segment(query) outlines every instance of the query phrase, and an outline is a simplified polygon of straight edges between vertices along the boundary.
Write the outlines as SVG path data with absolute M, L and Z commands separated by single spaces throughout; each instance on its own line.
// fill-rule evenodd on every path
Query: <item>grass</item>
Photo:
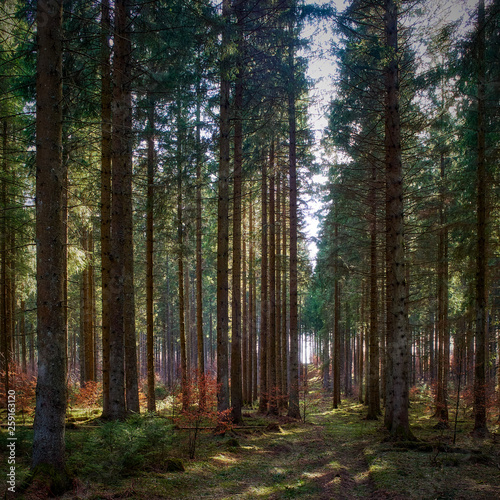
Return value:
M 139 416 L 125 422 L 77 426 L 67 432 L 67 464 L 76 477 L 72 491 L 62 498 L 87 499 L 132 498 L 153 500 L 162 498 L 175 499 L 361 499 L 365 498 L 422 499 L 491 499 L 500 497 L 500 449 L 495 436 L 483 442 L 474 441 L 469 435 L 472 421 L 462 419 L 455 448 L 443 451 L 443 445 L 452 445 L 452 430 L 434 430 L 435 420 L 431 418 L 428 399 L 420 394 L 411 404 L 412 429 L 419 440 L 416 446 L 400 446 L 383 441 L 382 421 L 365 421 L 365 408 L 357 402 L 344 400 L 338 409 L 332 411 L 330 398 L 322 397 L 318 383 L 312 383 L 314 407 L 310 406 L 306 423 L 290 421 L 285 418 L 266 418 L 246 409 L 243 416 L 248 429 L 236 429 L 231 436 L 217 437 L 208 432 L 200 432 L 196 458 L 192 460 L 187 459 L 187 432 L 174 429 L 166 418 Z M 18 428 L 17 480 L 27 477 L 31 450 L 32 430 Z M 168 457 L 183 458 L 185 472 L 166 472 L 165 464 Z M 1 475 L 5 474 L 6 457 L 5 452 L 6 438 L 3 433 L 0 443 Z M 280 424 L 280 432 L 265 431 L 266 425 L 275 420 Z M 24 498 L 42 498 L 29 491 Z M 235 437 L 239 446 L 228 440 Z

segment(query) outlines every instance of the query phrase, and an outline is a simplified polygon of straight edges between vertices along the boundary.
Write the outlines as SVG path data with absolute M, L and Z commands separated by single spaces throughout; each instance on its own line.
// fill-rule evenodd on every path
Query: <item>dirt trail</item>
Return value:
M 317 489 L 310 497 L 322 500 L 339 499 L 371 498 L 376 499 L 388 497 L 381 492 L 376 492 L 374 484 L 370 477 L 368 464 L 364 455 L 366 441 L 355 441 L 351 438 L 342 436 L 337 432 L 329 431 L 327 422 L 322 418 L 315 417 L 315 423 L 305 427 L 306 431 L 295 445 L 296 448 L 303 450 L 304 457 L 297 464 L 298 471 L 312 469 L 310 476 Z M 281 498 L 279 494 L 274 498 Z
M 353 417 L 348 414 L 332 422 L 331 415 L 314 415 L 309 424 L 284 425 L 282 433 L 248 439 L 258 448 L 262 461 L 259 468 L 260 472 L 259 480 L 260 484 L 270 484 L 274 481 L 274 491 L 269 491 L 268 499 L 298 498 L 323 500 L 342 499 L 394 499 L 398 497 L 375 489 L 375 485 L 369 474 L 369 466 L 364 453 L 365 449 L 370 443 L 370 438 L 361 434 L 353 435 L 349 425 Z M 254 490 L 244 489 L 238 494 L 219 497 L 220 498 L 266 498 L 256 485 Z M 243 459 L 242 468 L 248 471 L 252 467 L 250 455 L 247 461 Z

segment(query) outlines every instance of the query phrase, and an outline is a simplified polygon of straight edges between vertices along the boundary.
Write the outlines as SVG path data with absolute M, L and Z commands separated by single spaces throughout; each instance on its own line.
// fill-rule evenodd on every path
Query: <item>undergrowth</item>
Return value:
M 95 499 L 102 498 L 166 498 L 173 499 L 206 497 L 221 499 L 341 498 L 458 499 L 488 499 L 500 497 L 500 450 L 496 434 L 483 441 L 474 440 L 470 435 L 472 420 L 461 407 L 456 442 L 453 446 L 453 429 L 435 429 L 436 419 L 432 418 L 433 400 L 431 392 L 425 386 L 412 391 L 410 414 L 412 430 L 419 440 L 415 443 L 384 443 L 383 417 L 376 421 L 365 420 L 366 406 L 356 401 L 344 399 L 338 409 L 331 409 L 331 396 L 322 390 L 319 377 L 311 369 L 308 395 L 301 393 L 302 421 L 294 421 L 284 416 L 259 415 L 254 408 L 244 410 L 244 426 L 231 429 L 218 437 L 204 421 L 198 427 L 196 458 L 189 459 L 193 422 L 184 420 L 178 404 L 174 412 L 169 406 L 157 414 L 134 415 L 122 422 L 91 420 L 100 410 L 93 404 L 73 408 L 71 423 L 66 433 L 67 468 L 76 478 L 73 491 L 63 498 Z M 33 431 L 18 425 L 17 431 L 17 482 L 28 476 Z M 6 434 L 0 436 L 0 473 L 4 475 L 6 464 Z M 183 459 L 178 469 L 186 472 L 169 472 L 174 459 Z M 165 402 L 177 400 L 170 395 Z M 489 425 L 494 431 L 494 418 Z

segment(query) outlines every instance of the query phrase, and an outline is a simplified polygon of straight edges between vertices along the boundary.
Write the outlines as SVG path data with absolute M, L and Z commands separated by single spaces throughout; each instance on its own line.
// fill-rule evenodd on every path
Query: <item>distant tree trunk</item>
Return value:
M 254 275 L 252 286 L 252 290 L 253 301 L 251 315 L 252 313 L 252 351 L 253 355 L 252 374 L 252 386 L 253 390 L 252 395 L 252 402 L 257 400 L 258 396 L 258 375 L 259 361 L 257 347 L 257 323 L 258 325 L 257 316 L 257 279 L 254 271 Z M 255 249 L 253 252 L 253 259 L 255 264 Z
M 321 356 L 322 364 L 321 363 L 322 369 L 322 385 L 324 390 L 328 391 L 330 387 L 330 371 L 329 367 L 330 363 L 329 348 L 329 342 L 328 335 L 325 334 L 320 340 L 322 344 Z
M 391 52 L 385 71 L 385 151 L 387 194 L 387 239 L 389 278 L 388 284 L 389 288 L 390 308 L 389 313 L 392 317 L 392 329 L 387 332 L 388 343 L 387 345 L 389 365 L 388 375 L 391 379 L 387 401 L 385 422 L 393 439 L 414 439 L 409 427 L 408 409 L 409 405 L 409 338 L 405 316 L 405 307 L 406 297 L 403 224 L 403 181 L 401 155 L 398 61 L 398 9 L 395 0 L 385 0 L 385 22 L 386 46 Z
M 440 198 L 440 207 L 439 211 L 440 225 L 438 237 L 438 270 L 437 274 L 438 328 L 438 338 L 439 342 L 438 351 L 438 370 L 436 400 L 436 410 L 435 415 L 439 420 L 438 426 L 448 428 L 447 383 L 447 375 L 449 359 L 446 355 L 449 348 L 447 344 L 449 340 L 447 332 L 448 315 L 447 306 L 448 308 L 447 259 L 447 235 L 445 211 L 445 197 L 444 193 L 445 177 L 445 162 L 444 153 L 441 151 L 440 164 L 441 177 Z
M 25 312 L 26 306 L 25 301 L 21 299 L 20 308 L 20 328 L 21 350 L 21 369 L 23 373 L 27 373 L 27 355 L 26 334 L 26 327 L 25 320 L 26 310 Z
M 153 272 L 154 268 L 154 187 L 155 153 L 154 137 L 155 131 L 155 108 L 154 101 L 150 98 L 148 113 L 147 150 L 147 197 L 146 250 L 146 312 L 147 334 L 147 379 L 148 385 L 147 404 L 147 408 L 150 413 L 156 411 L 155 393 L 155 374 L 154 351 L 154 276 Z
M 81 366 L 81 379 L 82 383 L 96 380 L 94 331 L 92 296 L 93 298 L 92 284 L 93 280 L 92 255 L 92 233 L 84 227 L 83 231 L 82 244 L 86 257 L 86 266 L 82 273 L 82 307 L 81 311 L 82 319 L 82 329 L 81 333 L 83 353 L 83 363 Z
M 242 201 L 242 219 L 243 223 L 242 232 L 242 347 L 241 351 L 242 359 L 242 396 L 243 406 L 249 403 L 248 386 L 249 370 L 248 372 L 249 344 L 249 327 L 248 298 L 247 253 L 247 241 L 248 235 L 246 230 L 247 226 L 246 215 L 246 204 Z
M 334 274 L 335 272 L 334 287 L 334 328 L 333 335 L 334 341 L 333 370 L 333 409 L 337 408 L 341 403 L 341 375 L 340 371 L 341 357 L 341 337 L 339 321 L 340 319 L 340 293 L 338 275 L 338 258 L 336 255 L 335 260 L 335 267 Z M 338 223 L 335 223 L 335 241 L 338 242 Z
M 197 336 L 196 313 L 196 296 L 195 277 L 194 273 L 187 272 L 190 285 L 190 306 L 189 310 L 190 318 L 190 327 L 192 343 L 192 368 L 194 372 L 194 378 L 198 384 L 197 361 L 198 345 Z
M 196 116 L 196 145 L 197 149 L 196 154 L 196 321 L 197 343 L 198 348 L 197 357 L 197 362 L 200 385 L 200 405 L 204 407 L 206 395 L 205 378 L 205 358 L 203 328 L 203 294 L 202 253 L 202 166 L 203 159 L 202 157 L 201 128 L 201 92 L 198 84 L 197 93 Z
M 182 410 L 187 410 L 189 403 L 188 380 L 188 367 L 186 338 L 185 315 L 185 303 L 186 301 L 184 283 L 184 243 L 183 212 L 182 178 L 183 174 L 182 162 L 180 104 L 177 116 L 177 152 L 176 157 L 178 173 L 177 186 L 177 225 L 178 247 L 178 283 L 179 305 L 179 322 L 181 381 L 182 405 Z
M 186 339 L 187 375 L 189 380 L 191 375 L 196 375 L 191 371 L 196 367 L 193 364 L 193 343 L 191 327 L 191 318 L 190 314 L 191 310 L 189 274 L 189 259 L 187 256 L 186 259 L 184 269 L 184 277 L 183 275 L 184 283 L 184 316 Z M 189 242 L 189 234 L 185 226 L 184 229 L 184 244 L 187 249 Z M 184 205 L 187 205 L 186 201 Z
M 380 403 L 379 343 L 378 328 L 378 304 L 377 267 L 377 201 L 376 197 L 377 181 L 377 170 L 375 164 L 372 167 L 369 200 L 370 210 L 370 286 L 370 311 L 369 334 L 369 352 L 368 413 L 367 418 L 371 420 L 376 419 L 381 414 Z
M 109 358 L 110 310 L 109 306 L 110 300 L 109 292 L 110 270 L 111 264 L 110 260 L 111 194 L 111 124 L 112 120 L 111 113 L 111 100 L 112 96 L 111 83 L 110 49 L 109 45 L 110 27 L 110 11 L 109 0 L 102 0 L 101 6 L 102 10 L 101 23 L 101 254 L 102 324 L 102 373 L 103 395 L 103 408 L 102 417 L 107 418 L 109 414 Z
M 45 2 L 37 2 L 37 75 L 36 84 L 37 98 L 36 129 L 36 209 L 37 271 L 37 314 L 38 368 L 32 461 L 32 468 L 46 464 L 55 470 L 64 470 L 66 396 L 66 334 L 64 293 L 65 233 L 63 217 L 63 195 L 65 174 L 62 158 L 62 7 L 61 0 L 55 0 L 49 5 Z
M 166 308 L 165 312 L 166 328 L 166 345 L 167 355 L 164 362 L 167 364 L 166 369 L 167 387 L 172 388 L 174 379 L 174 349 L 173 344 L 172 321 L 172 310 L 170 304 L 170 282 L 169 265 L 170 261 L 167 253 L 166 264 Z
M 281 256 L 282 268 L 282 285 L 281 324 L 282 363 L 282 379 L 283 401 L 283 406 L 286 406 L 287 402 L 285 397 L 288 393 L 288 351 L 287 304 L 287 222 L 287 204 L 286 187 L 287 189 L 286 175 L 283 175 L 283 182 L 282 211 L 281 217 L 282 231 L 282 245 Z
M 128 170 L 129 174 L 126 178 L 125 189 L 126 187 L 126 198 L 124 219 L 125 229 L 124 262 L 125 279 L 124 280 L 124 326 L 125 346 L 126 404 L 128 413 L 140 413 L 139 395 L 137 343 L 135 327 L 135 298 L 134 273 L 133 217 L 132 196 L 132 154 L 130 148 L 130 156 L 128 156 Z M 131 94 L 129 94 L 127 104 L 130 113 L 127 118 L 126 128 L 130 135 L 132 128 L 131 103 Z M 129 145 L 131 149 L 131 138 Z
M 476 341 L 474 383 L 474 424 L 473 435 L 480 438 L 488 436 L 486 402 L 486 385 L 487 319 L 486 280 L 487 259 L 486 224 L 486 189 L 485 118 L 485 6 L 484 0 L 480 0 L 478 5 L 477 74 L 478 83 L 477 88 L 477 193 L 477 250 L 476 273 Z
M 262 158 L 262 165 L 261 202 L 262 202 L 261 215 L 262 238 L 261 243 L 261 320 L 259 349 L 260 355 L 260 389 L 259 412 L 266 413 L 269 399 L 268 374 L 269 313 L 268 304 L 268 216 L 267 211 L 268 207 L 267 200 L 267 167 L 266 158 Z
M 296 159 L 296 114 L 295 91 L 294 31 L 295 19 L 294 5 L 292 1 L 290 16 L 288 58 L 289 83 L 288 90 L 289 153 L 289 188 L 290 204 L 289 208 L 290 218 L 290 341 L 290 361 L 289 366 L 290 374 L 289 397 L 289 406 L 288 417 L 300 419 L 299 398 L 299 368 L 298 345 L 298 321 L 297 258 L 298 219 L 297 208 L 297 182 Z
M 497 383 L 497 408 L 498 412 L 497 423 L 499 423 L 500 425 L 500 330 L 498 327 L 497 330 Z M 498 322 L 498 318 L 497 316 L 497 320 Z
M 273 415 L 278 415 L 278 410 L 277 375 L 276 366 L 276 264 L 276 225 L 275 192 L 275 170 L 274 159 L 275 155 L 274 146 L 274 141 L 272 141 L 270 151 L 270 171 L 269 194 L 269 312 L 268 359 L 268 377 L 269 405 L 269 413 Z
M 254 368 L 256 356 L 256 352 L 255 347 L 256 343 L 255 338 L 256 337 L 255 332 L 256 320 L 254 312 L 254 304 L 255 300 L 254 285 L 255 281 L 254 264 L 253 221 L 253 206 L 252 201 L 250 201 L 249 214 L 249 294 L 249 322 L 248 343 L 249 347 L 248 362 L 248 372 L 247 387 L 249 402 L 251 405 L 255 399 L 254 396 L 255 389 L 254 382 Z
M 276 216 L 275 220 L 276 228 L 276 233 L 275 237 L 276 243 L 276 268 L 275 272 L 276 276 L 276 302 L 276 330 L 275 338 L 276 354 L 276 381 L 278 401 L 278 407 L 283 408 L 283 356 L 282 333 L 281 323 L 282 319 L 281 314 L 281 303 L 282 299 L 281 294 L 282 255 L 281 248 L 281 201 L 282 197 L 281 184 L 281 176 L 278 168 L 276 183 Z
M 367 334 L 366 326 L 367 324 L 366 304 L 367 296 L 365 284 L 363 282 L 363 290 L 360 314 L 362 324 L 360 328 L 357 345 L 357 382 L 359 389 L 358 400 L 361 404 L 365 402 L 364 383 L 364 358 L 363 354 L 364 340 Z

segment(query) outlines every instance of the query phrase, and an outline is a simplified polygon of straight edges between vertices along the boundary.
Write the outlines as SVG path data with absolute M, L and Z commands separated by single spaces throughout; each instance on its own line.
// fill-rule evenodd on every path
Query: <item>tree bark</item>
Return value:
M 200 390 L 200 406 L 204 407 L 206 395 L 205 378 L 205 358 L 204 347 L 203 324 L 203 292 L 202 251 L 202 164 L 203 160 L 202 156 L 201 129 L 201 92 L 198 84 L 197 93 L 196 116 L 196 145 L 197 149 L 196 154 L 196 321 L 197 343 L 197 361 Z
M 282 225 L 282 247 L 281 254 L 282 276 L 282 283 L 281 326 L 282 363 L 282 385 L 283 405 L 287 406 L 287 401 L 285 397 L 288 393 L 289 382 L 288 373 L 288 328 L 287 319 L 288 315 L 287 302 L 287 203 L 286 188 L 287 190 L 286 174 L 283 178 L 281 223 Z
M 403 222 L 403 180 L 401 156 L 401 133 L 399 103 L 398 50 L 398 9 L 395 0 L 386 0 L 384 20 L 385 24 L 386 46 L 391 53 L 385 70 L 385 154 L 387 195 L 387 238 L 389 281 L 388 281 L 390 305 L 388 313 L 391 317 L 391 328 L 387 333 L 388 342 L 387 346 L 389 365 L 388 375 L 391 379 L 387 401 L 385 422 L 393 439 L 414 439 L 409 427 L 408 409 L 409 405 L 409 354 L 409 338 L 405 315 L 405 305 L 406 299 Z
M 288 58 L 289 83 L 288 100 L 289 144 L 289 190 L 290 244 L 290 358 L 289 367 L 290 373 L 289 396 L 289 404 L 288 417 L 300 419 L 299 398 L 299 379 L 298 334 L 298 301 L 297 248 L 298 226 L 297 201 L 296 141 L 296 124 L 295 79 L 294 31 L 295 19 L 294 5 L 292 1 L 290 16 Z
M 235 6 L 237 18 L 238 40 L 238 52 L 237 71 L 234 102 L 234 155 L 233 190 L 233 239 L 232 280 L 232 331 L 231 354 L 231 401 L 233 422 L 238 425 L 243 421 L 241 412 L 242 404 L 241 330 L 241 233 L 242 211 L 242 178 L 243 144 L 242 112 L 243 100 L 243 69 L 242 54 L 243 4 L 240 0 Z
M 111 260 L 109 294 L 110 300 L 110 368 L 109 393 L 109 419 L 124 419 L 127 411 L 125 396 L 125 309 L 126 302 L 125 277 L 126 216 L 129 191 L 127 187 L 131 173 L 131 156 L 130 131 L 127 127 L 130 114 L 130 86 L 128 81 L 130 66 L 130 48 L 127 30 L 129 6 L 127 0 L 120 0 L 115 2 L 114 52 L 113 63 L 112 135 L 112 191 L 111 214 Z
M 109 305 L 110 299 L 109 292 L 110 270 L 110 256 L 111 186 L 111 124 L 112 120 L 111 113 L 111 100 L 112 96 L 111 85 L 111 71 L 109 37 L 111 32 L 110 23 L 110 11 L 109 0 L 102 0 L 101 31 L 101 220 L 101 279 L 102 301 L 102 314 L 101 318 L 102 328 L 102 373 L 103 395 L 103 408 L 102 417 L 107 418 L 109 414 L 109 355 L 110 312 Z
M 188 378 L 188 369 L 185 320 L 185 300 L 184 277 L 184 246 L 183 209 L 182 181 L 183 171 L 182 165 L 181 136 L 181 129 L 180 108 L 177 114 L 177 150 L 176 157 L 178 173 L 177 186 L 178 190 L 177 205 L 177 226 L 178 248 L 178 283 L 179 305 L 179 322 L 181 381 L 182 405 L 182 410 L 187 410 L 189 403 Z
M 276 341 L 277 337 L 276 332 L 276 231 L 275 186 L 275 160 L 274 141 L 272 141 L 270 151 L 270 171 L 269 194 L 269 324 L 268 347 L 268 377 L 269 405 L 269 413 L 273 415 L 278 415 L 278 410 L 277 372 L 276 367 Z
M 377 181 L 377 174 L 376 165 L 372 166 L 369 201 L 370 209 L 370 298 L 369 346 L 369 355 L 368 410 L 367 419 L 377 419 L 381 413 L 380 402 L 379 344 L 378 327 L 378 304 L 377 267 L 377 201 L 376 197 Z
M 335 258 L 334 271 L 335 275 L 334 288 L 334 317 L 333 342 L 334 346 L 333 365 L 333 409 L 337 408 L 341 403 L 341 372 L 340 368 L 341 360 L 341 336 L 339 320 L 340 322 L 340 293 L 338 275 L 338 257 L 336 254 Z M 336 221 L 335 223 L 334 235 L 336 243 L 338 240 L 338 223 Z
M 447 332 L 448 314 L 447 308 L 448 304 L 447 264 L 447 235 L 445 211 L 445 162 L 444 153 L 441 151 L 440 162 L 440 176 L 441 174 L 439 221 L 440 225 L 438 236 L 438 270 L 437 274 L 438 328 L 438 369 L 435 416 L 439 419 L 438 425 L 447 428 L 448 426 L 447 383 L 447 375 L 449 359 L 446 355 L 449 349 L 446 344 L 449 340 Z
M 482 438 L 488 436 L 486 402 L 486 376 L 487 328 L 486 271 L 487 267 L 486 202 L 486 166 L 485 143 L 485 52 L 486 48 L 485 39 L 485 0 L 480 0 L 478 8 L 477 45 L 478 83 L 477 88 L 477 171 L 476 175 L 477 193 L 477 244 L 476 277 L 476 302 L 475 306 L 476 326 L 476 342 L 474 380 L 474 424 L 473 435 Z
M 32 462 L 33 469 L 45 463 L 57 470 L 64 469 L 65 440 L 66 386 L 66 334 L 64 293 L 65 233 L 63 217 L 63 194 L 65 173 L 62 158 L 62 1 L 55 0 L 50 3 L 39 1 L 37 7 L 37 69 L 36 88 L 37 92 L 36 135 L 36 217 L 37 263 L 37 312 L 38 368 Z
M 249 403 L 252 404 L 255 399 L 255 388 L 254 375 L 256 371 L 254 368 L 256 361 L 256 338 L 255 329 L 256 323 L 254 302 L 255 304 L 255 297 L 254 286 L 255 282 L 254 261 L 254 255 L 253 212 L 253 204 L 250 200 L 249 215 L 249 297 L 249 330 L 248 334 L 249 338 L 248 371 L 248 393 Z
M 281 245 L 282 241 L 281 234 L 282 225 L 281 216 L 281 202 L 282 198 L 281 183 L 281 177 L 278 165 L 277 167 L 276 190 L 276 218 L 275 216 L 276 232 L 275 238 L 276 244 L 276 268 L 275 272 L 276 290 L 275 312 L 276 316 L 275 340 L 276 352 L 276 382 L 278 402 L 278 407 L 283 408 L 283 396 L 284 392 L 283 385 L 283 355 L 281 306 L 282 306 L 281 284 L 282 272 L 282 254 Z
M 155 148 L 154 142 L 155 120 L 155 108 L 154 101 L 149 97 L 147 141 L 147 181 L 146 248 L 146 312 L 147 334 L 147 408 L 150 413 L 156 411 L 155 392 L 155 374 L 154 351 L 154 240 L 154 192 Z
M 228 50 L 230 42 L 230 34 L 229 29 L 231 9 L 231 0 L 223 0 L 222 9 L 223 25 L 220 70 L 221 85 L 220 83 L 219 149 L 218 210 L 217 252 L 217 408 L 220 413 L 229 409 L 228 329 L 229 271 L 228 267 L 229 249 L 229 193 L 230 159 L 230 65 Z
M 259 412 L 266 413 L 269 399 L 268 374 L 268 345 L 269 329 L 268 278 L 268 237 L 267 190 L 267 159 L 263 157 L 262 164 L 261 201 L 262 205 L 261 212 L 261 225 L 262 229 L 261 244 L 261 320 L 259 349 L 260 355 L 260 387 Z

